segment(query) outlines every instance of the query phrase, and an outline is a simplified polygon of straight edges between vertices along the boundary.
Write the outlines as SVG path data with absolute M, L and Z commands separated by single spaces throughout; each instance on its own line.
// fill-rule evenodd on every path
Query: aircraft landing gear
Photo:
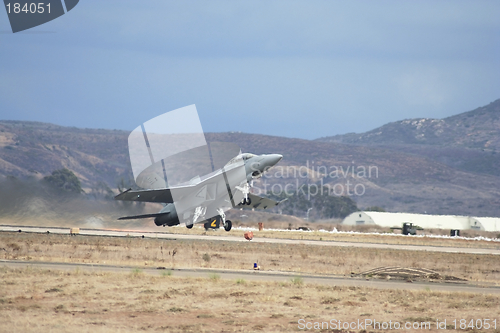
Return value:
M 244 196 L 243 201 L 242 199 L 241 204 L 245 205 L 249 205 L 251 204 L 251 200 L 248 195 L 250 192 L 250 185 L 248 182 L 244 182 L 246 183 L 241 187 L 236 185 L 236 189 L 242 192 Z
M 204 216 L 206 212 L 207 209 L 208 208 L 199 206 L 200 207 L 196 207 L 194 214 L 193 221 L 191 225 L 194 225 L 200 216 Z
M 186 226 L 188 229 L 192 229 L 194 225 L 193 223 L 189 224 L 186 224 Z
M 226 220 L 226 216 L 224 210 L 220 208 L 216 210 L 217 211 L 221 217 L 222 223 L 226 232 L 230 231 L 232 227 L 232 223 L 230 220 Z

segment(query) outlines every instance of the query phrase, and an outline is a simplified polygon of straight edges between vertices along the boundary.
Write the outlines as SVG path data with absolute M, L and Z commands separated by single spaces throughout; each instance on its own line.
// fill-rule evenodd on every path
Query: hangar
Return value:
M 451 230 L 451 235 L 459 235 L 460 230 L 466 230 L 470 229 L 488 231 L 500 231 L 500 218 L 488 217 L 474 217 L 464 216 L 442 215 L 431 215 L 423 214 L 401 213 L 379 212 L 365 211 L 358 211 L 349 215 L 343 220 L 342 224 L 347 225 L 375 225 L 395 229 L 402 229 L 404 234 L 415 234 L 417 228 L 428 229 L 447 229 Z
M 500 231 L 500 218 L 490 217 L 472 217 L 473 220 L 471 225 L 471 229 L 481 230 L 494 232 L 499 231 Z

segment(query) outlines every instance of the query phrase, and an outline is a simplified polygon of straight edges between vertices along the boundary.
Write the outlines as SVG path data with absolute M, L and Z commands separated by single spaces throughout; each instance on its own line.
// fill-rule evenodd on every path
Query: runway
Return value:
M 458 283 L 440 283 L 414 281 L 414 282 L 380 280 L 339 276 L 324 276 L 283 272 L 261 271 L 227 270 L 216 269 L 171 269 L 173 276 L 186 277 L 207 278 L 212 274 L 216 273 L 223 279 L 231 280 L 244 279 L 250 281 L 266 281 L 289 282 L 295 277 L 300 276 L 305 284 L 317 284 L 333 286 L 348 286 L 365 287 L 381 289 L 392 289 L 438 291 L 445 292 L 462 292 L 488 294 L 500 294 L 500 287 L 490 286 L 481 286 L 469 283 L 460 282 Z M 49 270 L 66 271 L 77 270 L 91 272 L 101 272 L 130 273 L 138 267 L 92 264 L 24 261 L 14 260 L 0 260 L 0 267 L 19 268 L 25 268 L 29 267 Z M 146 268 L 141 267 L 139 268 L 144 274 L 157 275 L 163 274 L 166 268 Z
M 417 251 L 423 251 L 449 253 L 484 254 L 500 255 L 500 249 L 491 249 L 469 248 L 408 245 L 352 242 L 303 240 L 274 238 L 254 238 L 251 242 L 262 243 L 293 244 L 299 244 L 321 246 L 354 247 L 362 248 L 385 249 Z M 249 242 L 242 237 L 212 235 L 178 234 L 159 232 L 152 232 L 124 231 L 97 229 L 85 229 L 81 228 L 78 235 L 95 236 L 122 237 L 140 237 L 158 239 L 208 240 L 213 241 Z M 70 228 L 45 227 L 23 226 L 0 225 L 0 231 L 5 231 L 16 232 L 20 230 L 23 232 L 65 234 L 70 234 Z

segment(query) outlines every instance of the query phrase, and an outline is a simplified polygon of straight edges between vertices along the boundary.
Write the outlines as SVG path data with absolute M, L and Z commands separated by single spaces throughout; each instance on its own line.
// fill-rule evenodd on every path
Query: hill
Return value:
M 492 151 L 500 150 L 500 98 L 488 105 L 476 109 L 443 119 L 420 118 L 404 120 L 390 123 L 365 133 L 358 134 L 352 133 L 321 138 L 318 141 L 368 145 L 383 144 L 406 144 L 429 145 L 483 149 Z
M 379 147 L 425 157 L 463 171 L 489 175 L 500 176 L 500 99 L 487 105 L 468 112 L 442 119 L 433 119 L 427 118 L 409 119 L 390 123 L 365 133 L 352 133 L 321 138 L 316 141 Z
M 128 160 L 127 139 L 129 132 L 114 130 L 82 129 L 65 127 L 45 123 L 13 121 L 1 121 L 0 126 L 0 174 L 6 176 L 12 176 L 20 178 L 40 178 L 49 174 L 56 169 L 67 168 L 73 171 L 78 177 L 84 186 L 90 187 L 100 181 L 113 185 L 122 178 L 129 179 L 130 168 Z
M 262 179 L 255 182 L 256 192 L 279 192 L 285 188 L 293 193 L 309 196 L 326 189 L 332 195 L 347 195 L 357 202 L 358 207 L 380 206 L 389 211 L 442 214 L 459 214 L 481 216 L 500 216 L 500 177 L 494 172 L 479 172 L 457 167 L 438 159 L 448 154 L 455 158 L 455 162 L 465 166 L 486 151 L 496 157 L 492 152 L 497 143 L 492 138 L 487 148 L 475 148 L 486 136 L 489 129 L 470 119 L 470 126 L 483 127 L 482 139 L 461 140 L 448 133 L 441 133 L 447 144 L 437 144 L 437 140 L 410 142 L 430 121 L 424 121 L 419 130 L 411 123 L 388 124 L 393 130 L 384 129 L 378 138 L 386 137 L 387 141 L 381 140 L 376 144 L 353 140 L 354 135 L 338 136 L 315 141 L 242 133 L 207 133 L 207 141 L 228 141 L 236 143 L 246 152 L 283 154 L 283 160 Z M 127 186 L 133 183 L 128 156 L 127 145 L 128 131 L 71 128 L 42 123 L 13 121 L 0 121 L 0 176 L 8 177 L 40 179 L 53 171 L 64 167 L 73 171 L 81 181 L 85 192 L 99 191 L 105 184 L 116 192 L 120 184 Z M 390 135 L 401 138 L 400 146 L 396 147 L 387 142 Z M 307 208 L 294 207 L 295 215 L 305 217 Z M 452 127 L 451 116 L 441 128 L 446 132 Z M 413 133 L 406 138 L 402 128 L 397 126 L 406 126 Z M 494 113 L 488 107 L 484 117 L 491 117 L 490 113 Z M 430 125 L 424 134 L 431 132 L 430 128 L 437 128 Z M 462 119 L 473 118 L 466 115 L 459 115 Z M 313 209 L 309 215 L 314 219 L 315 213 Z M 466 150 L 470 155 L 461 155 Z M 413 148 L 402 149 L 403 145 Z

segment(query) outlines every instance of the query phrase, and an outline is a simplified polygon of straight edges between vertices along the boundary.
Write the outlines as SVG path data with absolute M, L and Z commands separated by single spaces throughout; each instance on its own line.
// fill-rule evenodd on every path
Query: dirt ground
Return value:
M 479 283 L 500 285 L 499 256 L 357 248 L 325 247 L 310 245 L 289 245 L 248 242 L 244 243 L 186 240 L 168 240 L 1 232 L 0 237 L 0 258 L 33 261 L 98 263 L 131 266 L 129 273 L 45 270 L 36 268 L 14 269 L 0 266 L 0 332 L 134 332 L 138 331 L 165 332 L 275 332 L 310 331 L 339 332 L 382 332 L 391 331 L 382 327 L 364 326 L 368 320 L 401 325 L 430 325 L 430 332 L 438 332 L 437 323 L 446 319 L 446 329 L 454 331 L 454 319 L 459 331 L 500 333 L 500 296 L 469 293 L 373 289 L 362 287 L 334 287 L 303 283 L 299 273 L 348 275 L 383 266 L 419 267 Z M 296 272 L 298 276 L 286 282 L 262 282 L 222 279 L 216 274 L 208 272 L 206 278 L 189 278 L 177 276 L 167 268 L 196 267 L 238 269 L 250 269 L 255 261 L 265 270 Z M 151 276 L 142 272 L 140 267 L 166 267 L 161 276 Z M 340 321 L 355 322 L 354 328 L 337 330 Z M 469 325 L 473 318 L 474 327 L 489 322 L 490 329 L 476 329 Z M 406 332 L 421 332 L 421 328 L 399 330 Z M 460 329 L 461 319 L 467 323 L 465 330 Z M 492 327 L 495 319 L 497 328 Z
M 423 325 L 430 322 L 430 332 L 437 332 L 436 322 L 446 320 L 446 329 L 454 331 L 453 320 L 459 324 L 463 318 L 468 324 L 472 318 L 475 324 L 484 323 L 487 318 L 491 326 L 495 317 L 498 326 L 500 317 L 500 296 L 460 293 L 394 290 L 381 290 L 357 287 L 332 287 L 303 284 L 299 277 L 286 282 L 251 282 L 243 280 L 224 280 L 213 274 L 203 278 L 185 278 L 173 276 L 168 270 L 161 276 L 149 276 L 136 269 L 126 273 L 96 273 L 76 271 L 67 272 L 44 270 L 30 268 L 22 269 L 0 268 L 0 332 L 171 332 L 279 332 L 302 331 L 308 324 L 311 328 L 324 322 L 330 327 L 311 331 L 337 332 L 383 332 L 389 330 L 365 325 L 365 320 L 402 325 Z M 339 321 L 356 322 L 356 329 L 334 330 Z M 473 330 L 469 328 L 469 332 L 500 332 L 500 328 L 485 330 Z M 418 332 L 422 329 L 409 329 L 404 332 Z M 357 325 L 359 319 L 363 326 Z

